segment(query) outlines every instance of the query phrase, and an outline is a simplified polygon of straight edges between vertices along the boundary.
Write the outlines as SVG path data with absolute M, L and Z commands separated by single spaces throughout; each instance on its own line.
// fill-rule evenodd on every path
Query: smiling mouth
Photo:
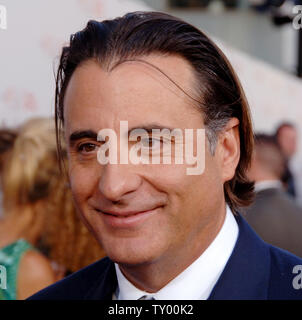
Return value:
M 142 211 L 134 211 L 116 212 L 112 211 L 108 212 L 97 209 L 96 210 L 101 216 L 104 223 L 111 228 L 124 229 L 130 229 L 142 226 L 146 221 L 159 213 L 160 206 L 155 208 Z
M 105 215 L 112 216 L 118 218 L 126 218 L 134 216 L 148 212 L 156 209 L 158 208 L 154 208 L 152 209 L 136 212 L 127 212 L 123 213 L 107 212 L 97 209 L 96 210 L 96 211 Z

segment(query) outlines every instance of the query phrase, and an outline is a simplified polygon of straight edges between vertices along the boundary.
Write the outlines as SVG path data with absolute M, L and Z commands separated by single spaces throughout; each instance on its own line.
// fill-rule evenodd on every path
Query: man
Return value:
M 296 153 L 297 149 L 297 135 L 296 128 L 290 123 L 285 122 L 280 124 L 277 129 L 275 135 L 277 141 L 286 160 L 286 164 L 284 172 L 282 177 L 282 181 L 286 187 L 288 194 L 295 198 L 296 196 L 296 192 L 295 179 L 290 167 L 290 161 Z
M 238 206 L 250 204 L 253 194 L 253 184 L 248 181 L 245 174 L 252 154 L 253 136 L 248 106 L 243 92 L 231 66 L 218 48 L 202 33 L 194 27 L 170 15 L 153 12 L 134 12 L 117 19 L 100 22 L 90 21 L 84 30 L 72 36 L 70 45 L 63 49 L 57 79 L 56 116 L 59 137 L 63 128 L 68 150 L 70 183 L 78 211 L 84 222 L 102 245 L 109 257 L 96 263 L 32 297 L 34 299 L 256 299 L 301 298 L 302 292 L 293 288 L 293 267 L 302 263 L 298 258 L 263 243 L 235 211 Z M 205 165 L 202 174 L 188 174 L 188 169 L 195 169 L 192 161 L 182 162 L 183 145 L 187 155 L 191 153 L 187 147 L 192 142 L 193 159 L 203 144 L 192 135 L 185 135 L 185 144 L 171 134 L 171 162 L 164 162 L 167 140 L 164 134 L 159 138 L 152 133 L 158 129 L 176 132 L 206 132 L 204 154 Z M 140 137 L 138 151 L 141 161 L 129 161 L 124 151 L 129 149 L 129 159 L 137 146 L 130 137 L 137 128 L 148 135 Z M 104 152 L 111 137 L 102 135 L 104 131 L 121 135 L 120 141 Z M 148 163 L 149 158 L 143 155 L 146 149 L 161 157 L 161 163 Z M 129 132 L 121 134 L 123 121 L 128 121 Z
M 265 134 L 258 134 L 255 140 L 255 147 L 251 167 L 248 173 L 250 180 L 255 181 L 255 185 L 256 197 L 254 202 L 246 211 L 246 219 L 249 223 L 263 240 L 269 243 L 287 250 L 302 258 L 302 235 L 301 231 L 302 221 L 302 210 L 297 206 L 293 200 L 284 190 L 281 180 L 284 170 L 284 159 L 278 145 L 273 137 Z

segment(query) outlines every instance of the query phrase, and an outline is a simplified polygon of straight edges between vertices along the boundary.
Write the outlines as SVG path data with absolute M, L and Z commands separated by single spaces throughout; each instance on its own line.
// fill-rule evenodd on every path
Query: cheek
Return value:
M 73 195 L 76 202 L 78 204 L 84 201 L 92 195 L 97 187 L 98 183 L 98 176 L 96 168 L 86 167 L 70 162 L 69 169 L 69 173 L 70 183 Z
M 208 179 L 206 172 L 200 175 L 187 175 L 187 166 L 183 165 L 169 165 L 163 166 L 157 165 L 150 172 L 150 176 L 146 179 L 158 190 L 165 193 L 168 197 L 168 202 L 172 215 L 177 220 L 185 220 L 187 215 L 194 214 L 188 211 L 194 211 L 198 210 L 197 204 L 199 204 L 208 194 L 208 187 L 210 188 L 207 181 Z
M 179 207 L 185 205 L 186 199 L 187 190 L 191 187 L 192 176 L 186 175 L 186 166 L 182 165 L 154 165 L 153 169 L 148 171 L 148 177 L 145 170 L 144 178 L 153 186 L 153 188 L 163 193 L 166 194 L 168 201 L 168 207 L 170 207 L 172 212 L 171 213 L 172 215 L 177 214 Z
M 155 185 L 157 185 L 169 194 L 171 193 L 181 195 L 186 194 L 186 197 L 198 193 L 201 195 L 205 192 L 208 196 L 213 190 L 210 188 L 221 184 L 221 169 L 218 164 L 218 161 L 207 152 L 206 151 L 205 160 L 205 164 L 204 171 L 199 174 L 189 174 L 188 169 L 196 168 L 197 164 L 192 165 L 182 164 L 158 165 L 154 165 L 149 175 L 151 181 L 152 179 Z
M 206 161 L 206 166 L 204 172 L 199 175 L 187 175 L 185 169 L 178 173 L 177 171 L 170 175 L 171 179 L 167 184 L 171 190 L 173 190 L 175 200 L 185 213 L 190 216 L 195 215 L 199 215 L 201 210 L 206 216 L 207 212 L 212 212 L 213 199 L 220 199 L 223 193 L 223 186 L 222 186 L 219 168 L 217 168 L 215 162 L 213 161 Z M 214 205 L 215 207 L 215 200 Z

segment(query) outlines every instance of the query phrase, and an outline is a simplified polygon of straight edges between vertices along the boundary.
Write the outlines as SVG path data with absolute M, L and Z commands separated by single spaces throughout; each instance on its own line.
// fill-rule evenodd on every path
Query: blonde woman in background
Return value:
M 14 141 L 18 133 L 14 130 L 2 129 L 0 129 L 0 219 L 2 218 L 3 212 L 2 201 L 1 178 L 1 174 L 4 160 L 8 150 L 12 147 Z
M 7 271 L 7 289 L 0 289 L 0 299 L 24 299 L 66 275 L 83 267 L 104 256 L 102 250 L 80 221 L 75 212 L 66 178 L 59 169 L 56 148 L 55 130 L 53 120 L 47 119 L 33 119 L 24 124 L 16 136 L 11 142 L 11 149 L 4 154 L 2 164 L 3 218 L 0 222 L 0 265 L 4 265 Z M 42 248 L 47 257 L 37 250 Z

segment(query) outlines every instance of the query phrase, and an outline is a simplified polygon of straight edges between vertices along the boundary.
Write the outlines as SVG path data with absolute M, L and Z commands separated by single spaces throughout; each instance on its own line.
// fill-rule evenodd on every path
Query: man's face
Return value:
M 278 136 L 278 141 L 282 150 L 282 151 L 289 160 L 296 153 L 297 147 L 297 133 L 295 128 L 288 126 L 284 126 L 281 130 Z
M 97 160 L 97 152 L 101 144 L 91 133 L 107 128 L 112 129 L 119 135 L 121 121 L 128 121 L 129 131 L 133 128 L 151 128 L 155 127 L 189 129 L 204 128 L 202 115 L 190 103 L 190 99 L 174 84 L 154 67 L 139 61 L 122 63 L 110 72 L 104 71 L 96 62 L 88 61 L 77 68 L 71 79 L 67 89 L 64 103 L 65 135 L 68 148 L 70 182 L 76 205 L 83 220 L 101 244 L 110 258 L 122 265 L 135 265 L 163 261 L 170 262 L 177 256 L 190 256 L 196 258 L 209 244 L 223 223 L 225 208 L 223 192 L 223 169 L 221 165 L 221 154 L 218 150 L 213 157 L 206 147 L 205 156 L 205 169 L 203 175 L 186 175 L 187 164 L 173 164 L 113 164 L 101 165 Z M 154 65 L 163 71 L 187 92 L 192 93 L 193 77 L 189 64 L 180 57 L 151 55 L 141 59 Z M 70 142 L 71 134 L 74 139 Z

